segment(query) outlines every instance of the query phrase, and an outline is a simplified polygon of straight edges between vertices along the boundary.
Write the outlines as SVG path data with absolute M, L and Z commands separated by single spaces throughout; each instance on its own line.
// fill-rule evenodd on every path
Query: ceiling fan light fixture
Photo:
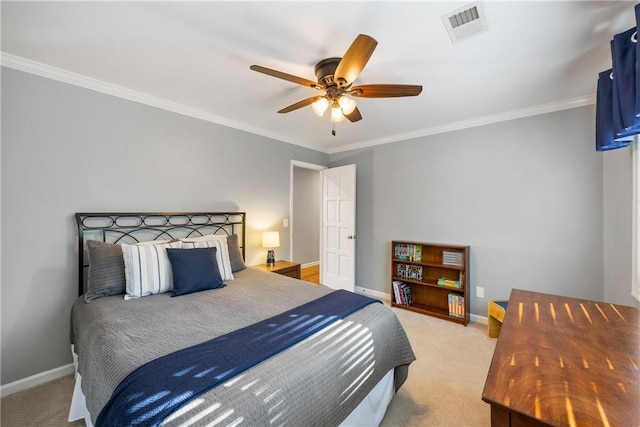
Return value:
M 329 106 L 329 101 L 324 97 L 323 97 L 311 103 L 311 107 L 313 111 L 317 116 L 322 117 L 324 113 Z
M 327 109 L 331 106 L 331 123 L 337 123 L 346 119 L 353 124 L 363 119 L 354 98 L 382 98 L 416 96 L 420 94 L 423 86 L 398 84 L 372 84 L 352 86 L 354 80 L 358 77 L 369 60 L 377 45 L 377 41 L 370 36 L 363 34 L 359 34 L 344 54 L 342 58 L 336 57 L 327 58 L 320 61 L 314 67 L 317 82 L 300 77 L 257 65 L 250 65 L 251 70 L 320 91 L 325 91 L 322 95 L 309 97 L 281 109 L 278 114 L 288 113 L 310 105 L 316 115 L 322 117 Z
M 331 122 L 335 123 L 343 121 L 345 118 L 340 107 L 337 103 L 334 103 L 331 110 Z
M 355 101 L 343 95 L 338 99 L 338 104 L 340 105 L 342 112 L 344 115 L 348 115 L 352 113 L 355 109 L 357 105 Z

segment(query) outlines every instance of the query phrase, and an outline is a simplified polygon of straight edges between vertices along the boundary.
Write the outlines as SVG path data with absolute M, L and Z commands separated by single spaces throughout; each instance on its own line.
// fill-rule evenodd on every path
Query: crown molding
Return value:
M 326 153 L 325 149 L 275 133 L 241 122 L 231 120 L 194 108 L 141 92 L 130 89 L 73 72 L 34 61 L 4 52 L 0 52 L 0 65 L 17 70 L 36 75 L 110 95 L 157 108 L 243 131 L 279 141 L 301 146 Z
M 157 108 L 258 135 L 275 140 L 330 154 L 359 149 L 460 130 L 506 121 L 594 104 L 596 98 L 595 94 L 556 102 L 477 118 L 390 136 L 331 148 L 315 146 L 307 142 L 294 139 L 241 122 L 231 120 L 194 108 L 158 97 L 48 65 L 4 52 L 0 52 L 0 65 L 10 68 L 125 99 Z
M 362 142 L 335 147 L 329 150 L 329 154 L 333 154 L 352 150 L 359 149 L 427 136 L 455 131 L 532 116 L 558 111 L 576 108 L 588 105 L 593 105 L 596 101 L 595 93 L 591 95 L 535 106 L 477 118 L 424 129 L 420 130 Z

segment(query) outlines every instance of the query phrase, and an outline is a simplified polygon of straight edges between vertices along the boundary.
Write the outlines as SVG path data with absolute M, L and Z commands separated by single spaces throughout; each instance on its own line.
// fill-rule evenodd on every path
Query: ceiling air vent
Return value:
M 455 43 L 462 40 L 479 34 L 488 30 L 486 19 L 481 2 L 476 2 L 442 16 L 442 21 L 448 33 L 452 43 Z

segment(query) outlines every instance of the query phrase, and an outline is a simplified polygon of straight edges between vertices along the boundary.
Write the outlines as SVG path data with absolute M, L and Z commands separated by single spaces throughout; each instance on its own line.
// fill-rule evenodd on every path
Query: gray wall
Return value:
M 597 300 L 603 299 L 603 175 L 602 156 L 594 150 L 594 108 L 589 106 L 379 146 L 330 155 L 330 166 L 357 163 L 357 233 L 356 284 L 389 294 L 390 241 L 395 239 L 471 245 L 471 312 L 485 316 L 487 299 L 507 299 L 512 288 L 517 288 Z M 485 287 L 485 299 L 475 299 L 475 286 Z
M 640 302 L 629 296 L 631 291 L 632 283 L 632 247 L 633 217 L 632 195 L 633 188 L 632 181 L 633 177 L 632 148 L 628 147 L 602 153 L 604 166 L 604 301 L 633 306 L 640 308 Z
M 283 232 L 281 219 L 289 216 L 290 159 L 327 165 L 328 155 L 43 78 L 4 68 L 2 72 L 2 138 L 1 169 L 2 283 L 1 294 L 2 384 L 71 363 L 69 344 L 69 310 L 77 294 L 77 253 L 73 215 L 76 211 L 180 211 L 239 210 L 248 212 L 247 263 L 263 263 L 266 251 L 260 247 L 261 231 L 267 228 Z M 286 238 L 280 250 L 288 255 L 289 246 Z
M 321 171 L 299 167 L 293 167 L 293 194 L 292 231 L 293 261 L 306 264 L 320 261 L 320 253 L 319 246 L 321 202 L 322 195 L 321 188 Z
M 262 229 L 282 230 L 282 218 L 289 216 L 290 159 L 334 166 L 357 163 L 357 285 L 388 293 L 390 240 L 403 239 L 471 244 L 471 286 L 485 286 L 485 299 L 471 299 L 472 313 L 485 315 L 488 298 L 506 298 L 513 287 L 638 306 L 630 296 L 631 172 L 630 149 L 598 154 L 593 149 L 593 107 L 587 107 L 328 156 L 324 154 L 23 73 L 2 68 L 2 131 L 1 172 L 2 286 L 1 290 L 2 384 L 71 363 L 68 342 L 68 315 L 77 290 L 77 259 L 73 215 L 75 211 L 240 210 L 248 212 L 248 264 L 264 261 L 265 251 L 259 247 Z M 288 241 L 282 240 L 281 255 L 289 252 Z

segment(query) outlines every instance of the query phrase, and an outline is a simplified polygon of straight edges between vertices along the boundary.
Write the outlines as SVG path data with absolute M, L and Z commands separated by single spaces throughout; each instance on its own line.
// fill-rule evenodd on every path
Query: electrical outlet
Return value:
M 286 228 L 289 226 L 289 222 L 288 218 L 284 218 L 283 221 L 283 227 Z
M 479 298 L 484 298 L 484 288 L 482 287 L 476 287 L 476 297 Z

